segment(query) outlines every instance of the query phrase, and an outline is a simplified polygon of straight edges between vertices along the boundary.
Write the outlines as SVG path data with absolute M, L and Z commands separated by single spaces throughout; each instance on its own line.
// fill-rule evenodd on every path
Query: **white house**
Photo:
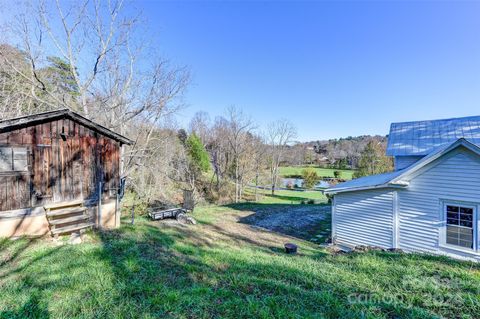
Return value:
M 395 172 L 365 177 L 339 184 L 324 191 L 333 195 L 332 218 L 332 237 L 337 245 L 350 247 L 361 245 L 378 246 L 386 248 L 399 248 L 403 250 L 447 255 L 458 258 L 464 258 L 480 261 L 480 116 L 440 120 L 399 123 L 392 123 L 388 141 L 387 154 L 395 158 Z

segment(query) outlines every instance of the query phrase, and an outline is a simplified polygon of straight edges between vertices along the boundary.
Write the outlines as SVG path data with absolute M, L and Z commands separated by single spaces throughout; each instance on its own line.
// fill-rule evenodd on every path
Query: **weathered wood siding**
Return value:
M 336 243 L 350 246 L 365 245 L 387 247 L 392 247 L 393 239 L 393 226 L 394 222 L 393 209 L 393 191 L 388 189 L 340 193 L 335 195 L 334 220 L 335 237 Z
M 49 203 L 78 199 L 93 200 L 97 197 L 98 182 L 104 182 L 103 195 L 108 196 L 109 190 L 117 188 L 119 177 L 119 143 L 92 130 L 70 119 L 60 119 L 26 127 L 8 132 L 0 133 L 0 146 L 15 146 L 26 147 L 28 151 L 28 172 L 10 172 L 0 173 L 0 211 L 39 206 Z M 65 140 L 60 136 L 65 133 Z
M 398 170 L 406 168 L 410 166 L 418 161 L 424 157 L 425 156 L 395 156 L 394 161 L 395 170 Z
M 477 213 L 480 202 L 480 161 L 478 156 L 464 148 L 460 148 L 453 151 L 429 165 L 410 180 L 410 184 L 407 189 L 398 191 L 399 233 L 399 247 L 408 251 L 435 252 L 444 251 L 440 246 L 440 231 L 444 225 L 442 205 L 442 200 L 472 203 L 477 205 Z M 458 252 L 453 253 L 460 256 L 468 255 Z

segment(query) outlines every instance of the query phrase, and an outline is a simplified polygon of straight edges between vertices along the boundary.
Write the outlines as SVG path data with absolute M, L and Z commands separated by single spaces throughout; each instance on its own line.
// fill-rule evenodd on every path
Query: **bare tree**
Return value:
M 195 133 L 200 139 L 204 145 L 207 145 L 209 141 L 210 133 L 210 118 L 207 112 L 201 111 L 200 112 L 196 112 L 190 121 L 189 125 L 189 129 L 191 133 Z
M 228 172 L 230 165 L 231 160 L 230 147 L 229 143 L 227 139 L 228 131 L 228 121 L 223 117 L 216 117 L 214 124 L 212 127 L 211 132 L 212 136 L 207 146 L 207 149 L 210 153 L 212 164 L 214 171 L 212 178 L 212 184 L 215 179 L 216 190 L 219 191 L 220 184 L 224 178 L 228 175 Z
M 147 31 L 143 29 L 140 14 L 131 14 L 132 10 L 125 10 L 124 1 L 85 0 L 70 2 L 56 0 L 52 3 L 43 1 L 25 10 L 12 21 L 8 30 L 14 35 L 15 43 L 0 46 L 0 113 L 6 111 L 6 106 L 15 106 L 15 111 L 8 111 L 14 116 L 36 112 L 48 109 L 66 108 L 77 111 L 134 140 L 134 144 L 123 152 L 122 161 L 125 176 L 137 170 L 148 170 L 146 162 L 164 148 L 157 135 L 162 122 L 182 106 L 182 95 L 189 82 L 189 71 L 183 67 L 177 67 L 155 54 L 156 50 L 149 44 Z M 145 184 L 135 181 L 136 188 Z M 150 179 L 151 183 L 156 183 L 156 179 Z M 131 176 L 145 176 L 139 173 Z M 15 54 L 13 47 L 19 48 Z
M 267 129 L 267 141 L 269 145 L 270 157 L 270 164 L 271 190 L 272 195 L 274 195 L 276 186 L 278 181 L 279 171 L 279 166 L 283 155 L 289 143 L 291 143 L 297 135 L 296 129 L 292 123 L 287 120 L 283 119 L 270 123 Z
M 237 203 L 241 196 L 241 182 L 242 184 L 241 165 L 242 158 L 245 154 L 247 149 L 247 143 L 248 135 L 253 131 L 254 127 L 252 119 L 244 114 L 241 110 L 235 107 L 231 107 L 227 110 L 228 114 L 228 131 L 226 135 L 232 154 L 233 170 L 233 174 L 235 185 L 235 202 Z
M 253 164 L 255 176 L 254 181 L 255 190 L 254 191 L 255 197 L 255 201 L 259 201 L 258 191 L 259 183 L 263 172 L 264 172 L 267 165 L 267 159 L 266 155 L 268 150 L 265 141 L 264 136 L 260 135 L 255 136 L 252 142 L 253 144 L 253 151 L 251 157 Z

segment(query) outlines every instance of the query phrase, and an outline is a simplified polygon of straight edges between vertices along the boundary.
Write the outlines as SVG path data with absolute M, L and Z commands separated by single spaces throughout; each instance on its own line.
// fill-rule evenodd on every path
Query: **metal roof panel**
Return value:
M 438 148 L 453 142 L 461 138 L 467 139 L 473 143 L 480 144 L 480 116 L 470 116 L 472 117 L 455 118 L 436 120 L 421 121 L 394 123 L 391 124 L 390 133 L 388 138 L 387 155 L 392 156 L 426 155 Z

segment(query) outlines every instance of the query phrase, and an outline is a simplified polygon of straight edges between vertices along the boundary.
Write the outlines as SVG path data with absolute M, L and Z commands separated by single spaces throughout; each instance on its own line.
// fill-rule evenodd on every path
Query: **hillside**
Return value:
M 376 136 L 365 135 L 361 136 L 334 139 L 303 142 L 298 142 L 289 149 L 285 157 L 284 166 L 292 165 L 315 164 L 324 167 L 344 169 L 351 168 L 356 168 L 360 157 L 360 153 L 362 152 L 369 141 L 374 140 L 386 146 L 387 142 L 387 136 L 374 135 Z

